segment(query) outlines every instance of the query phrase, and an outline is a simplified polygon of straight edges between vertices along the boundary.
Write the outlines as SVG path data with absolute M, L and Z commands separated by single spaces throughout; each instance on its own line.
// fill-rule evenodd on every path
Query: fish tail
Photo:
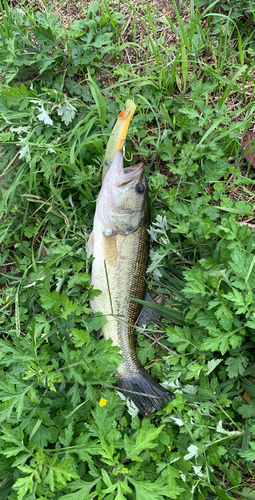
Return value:
M 123 377 L 119 378 L 117 385 L 125 397 L 129 397 L 143 414 L 147 416 L 155 409 L 160 410 L 165 404 L 166 406 L 168 400 L 175 398 L 174 394 L 168 391 L 154 380 L 152 376 L 143 369 L 143 370 L 135 372 L 135 373 L 128 377 Z

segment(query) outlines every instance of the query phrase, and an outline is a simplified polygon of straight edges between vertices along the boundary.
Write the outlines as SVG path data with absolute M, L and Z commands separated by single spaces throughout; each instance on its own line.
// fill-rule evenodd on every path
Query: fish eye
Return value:
M 143 193 L 145 188 L 143 184 L 142 183 L 138 183 L 135 187 L 136 194 L 137 193 L 139 194 Z

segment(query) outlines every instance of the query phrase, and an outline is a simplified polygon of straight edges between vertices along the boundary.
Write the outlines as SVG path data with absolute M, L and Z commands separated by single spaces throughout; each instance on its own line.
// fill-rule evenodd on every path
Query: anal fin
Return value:
M 160 316 L 158 312 L 154 309 L 147 306 L 143 306 L 143 307 L 137 322 L 136 321 L 136 325 L 147 325 L 152 323 L 156 323 L 160 321 Z M 154 304 L 155 302 L 151 295 L 150 294 L 147 287 L 146 292 L 145 299 L 143 300 L 150 302 Z
M 99 339 L 103 338 L 103 332 L 101 327 L 98 331 L 94 330 L 93 329 L 93 334 L 96 339 L 101 340 Z

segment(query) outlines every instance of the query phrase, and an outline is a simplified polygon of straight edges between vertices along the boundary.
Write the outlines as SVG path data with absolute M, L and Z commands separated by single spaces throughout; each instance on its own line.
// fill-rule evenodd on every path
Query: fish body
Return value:
M 131 298 L 144 299 L 146 290 L 145 276 L 147 264 L 149 244 L 149 235 L 147 230 L 150 224 L 150 214 L 148 190 L 144 169 L 141 163 L 123 170 L 123 155 L 120 149 L 105 176 L 97 202 L 93 228 L 88 247 L 88 255 L 93 254 L 94 258 L 92 266 L 91 285 L 103 292 L 91 302 L 91 308 L 93 312 L 101 311 L 106 317 L 108 321 L 102 328 L 102 332 L 105 339 L 112 339 L 113 344 L 121 349 L 123 360 L 117 368 L 118 384 L 124 395 L 129 397 L 144 414 L 148 415 L 154 408 L 159 409 L 170 394 L 153 379 L 142 366 L 137 357 L 135 351 L 133 333 L 133 327 L 141 311 L 141 306 Z

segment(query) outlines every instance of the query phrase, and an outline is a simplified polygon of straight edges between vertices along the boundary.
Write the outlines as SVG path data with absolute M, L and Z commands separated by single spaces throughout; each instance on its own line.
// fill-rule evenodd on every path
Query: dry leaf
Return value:
M 248 130 L 245 135 L 242 144 L 241 148 L 240 153 L 243 153 L 245 150 L 245 158 L 250 165 L 255 168 L 255 131 L 252 131 Z

